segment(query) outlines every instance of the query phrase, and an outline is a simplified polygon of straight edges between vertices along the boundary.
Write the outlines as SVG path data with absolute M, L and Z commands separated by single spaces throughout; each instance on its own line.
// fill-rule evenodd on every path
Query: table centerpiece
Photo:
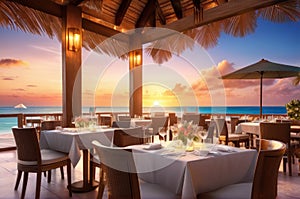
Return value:
M 74 124 L 75 122 L 75 127 L 78 128 L 79 131 L 86 130 L 92 130 L 96 127 L 97 123 L 97 116 L 84 115 L 82 116 L 75 117 Z
M 173 138 L 173 142 L 177 143 L 180 146 L 185 147 L 186 151 L 191 151 L 194 149 L 193 144 L 194 139 L 196 136 L 196 131 L 198 126 L 193 124 L 193 121 L 187 122 L 188 121 L 184 121 L 180 123 L 179 123 L 176 128 L 173 132 L 174 137 Z

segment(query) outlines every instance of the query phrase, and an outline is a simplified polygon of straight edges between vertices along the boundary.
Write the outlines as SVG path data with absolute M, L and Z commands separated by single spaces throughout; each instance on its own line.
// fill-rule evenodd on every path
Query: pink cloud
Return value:
M 201 71 L 202 77 L 195 81 L 192 85 L 193 90 L 201 97 L 207 96 L 207 93 L 215 93 L 225 91 L 227 103 L 230 105 L 258 105 L 259 101 L 259 97 L 260 79 L 246 79 L 242 80 L 238 79 L 234 79 L 222 80 L 220 77 L 236 70 L 233 66 L 233 63 L 224 60 L 216 66 L 208 69 L 204 71 Z M 263 79 L 263 105 L 283 105 L 289 101 L 294 98 L 299 99 L 299 88 L 300 86 L 296 87 L 292 85 L 293 78 L 289 78 L 285 79 Z
M 179 83 L 177 83 L 173 89 L 173 92 L 178 93 L 180 93 L 186 91 L 187 87 Z
M 17 66 L 27 66 L 28 64 L 28 63 L 22 60 L 18 59 L 15 59 L 8 58 L 4 59 L 0 59 L 0 67 L 5 68 L 7 68 Z

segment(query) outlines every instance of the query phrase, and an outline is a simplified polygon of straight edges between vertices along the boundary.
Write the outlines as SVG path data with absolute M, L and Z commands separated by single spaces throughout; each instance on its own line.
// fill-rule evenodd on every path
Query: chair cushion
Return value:
M 197 198 L 202 199 L 251 199 L 252 185 L 252 183 L 250 182 L 248 183 L 242 183 L 229 185 L 222 188 L 218 189 L 214 191 L 203 193 L 198 195 Z
M 96 154 L 94 154 L 91 160 L 93 162 L 99 164 L 101 163 L 100 160 L 99 156 Z
M 243 134 L 237 134 L 240 140 L 244 140 L 249 139 L 249 135 Z
M 239 137 L 234 134 L 228 134 L 228 141 L 238 141 L 239 139 Z M 222 141 L 225 141 L 226 137 L 227 136 L 222 136 L 224 135 L 220 136 L 219 135 L 219 139 Z
M 167 189 L 163 188 L 163 187 L 158 185 L 158 184 L 149 183 L 141 181 L 140 182 L 140 190 L 141 198 L 144 199 L 173 199 L 180 198 L 180 196 L 179 196 L 174 193 L 173 193 Z
M 41 151 L 41 155 L 42 163 L 43 165 L 48 164 L 54 163 L 58 161 L 63 161 L 69 159 L 68 154 L 59 152 L 57 151 L 46 149 L 42 149 Z

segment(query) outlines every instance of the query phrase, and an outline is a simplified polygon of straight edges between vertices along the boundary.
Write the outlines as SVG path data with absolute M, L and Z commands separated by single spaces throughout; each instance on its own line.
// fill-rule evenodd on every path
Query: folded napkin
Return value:
M 196 150 L 192 153 L 195 155 L 200 156 L 207 156 L 210 152 L 210 150 L 206 149 L 202 149 L 200 150 Z
M 238 150 L 233 147 L 224 146 L 218 145 L 220 146 L 215 147 L 217 151 L 224 152 L 237 152 Z
M 159 143 L 152 143 L 150 144 L 146 147 L 143 149 L 150 150 L 155 150 L 163 148 L 161 147 L 163 146 Z
M 76 132 L 79 131 L 75 128 L 63 128 L 63 132 Z

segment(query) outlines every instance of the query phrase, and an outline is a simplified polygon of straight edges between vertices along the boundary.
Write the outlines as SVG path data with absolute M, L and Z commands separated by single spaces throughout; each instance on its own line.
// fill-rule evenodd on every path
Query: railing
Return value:
M 0 114 L 0 118 L 17 118 L 17 126 L 20 127 L 26 126 L 29 123 L 34 122 L 32 121 L 36 119 L 45 120 L 62 120 L 62 113 L 30 113 L 26 114 L 19 113 L 15 114 Z M 95 114 L 99 117 L 97 118 L 108 116 L 112 117 L 112 119 L 116 119 L 116 115 L 120 114 L 125 115 L 130 113 L 126 112 L 119 112 L 115 113 L 109 112 L 98 112 Z M 237 116 L 242 117 L 246 115 L 254 118 L 260 116 L 257 114 L 226 114 L 227 117 L 228 116 Z M 265 114 L 264 113 L 263 118 L 272 117 L 270 116 L 277 117 L 286 117 L 286 114 Z M 224 116 L 225 114 L 202 114 L 205 115 L 213 115 L 218 117 L 219 116 Z M 151 114 L 149 113 L 143 113 L 143 116 L 148 116 Z
M 0 119 L 3 118 L 17 118 L 17 126 L 21 128 L 24 126 L 30 126 L 28 125 L 34 126 L 36 125 L 40 127 L 41 121 L 46 120 L 62 120 L 62 113 L 32 113 L 26 114 L 18 113 L 16 114 L 0 114 Z M 129 114 L 128 112 L 120 112 L 116 113 L 108 112 L 97 112 L 96 114 L 98 117 L 98 123 L 101 124 L 112 122 L 112 120 L 115 120 L 118 114 L 126 115 L 130 115 Z M 259 117 L 259 115 L 257 114 L 227 114 L 225 115 L 229 117 L 232 116 L 237 116 L 242 117 L 246 115 L 250 117 L 255 118 Z M 286 114 L 265 114 L 264 113 L 263 118 L 272 117 L 270 116 L 277 117 L 286 117 Z M 0 148 L 0 151 L 7 150 L 15 149 L 15 147 L 9 147 L 5 148 Z M 149 116 L 152 114 L 148 113 L 143 113 L 143 116 Z M 223 116 L 226 114 L 212 114 L 215 116 Z M 206 115 L 212 115 L 210 114 L 203 114 Z

